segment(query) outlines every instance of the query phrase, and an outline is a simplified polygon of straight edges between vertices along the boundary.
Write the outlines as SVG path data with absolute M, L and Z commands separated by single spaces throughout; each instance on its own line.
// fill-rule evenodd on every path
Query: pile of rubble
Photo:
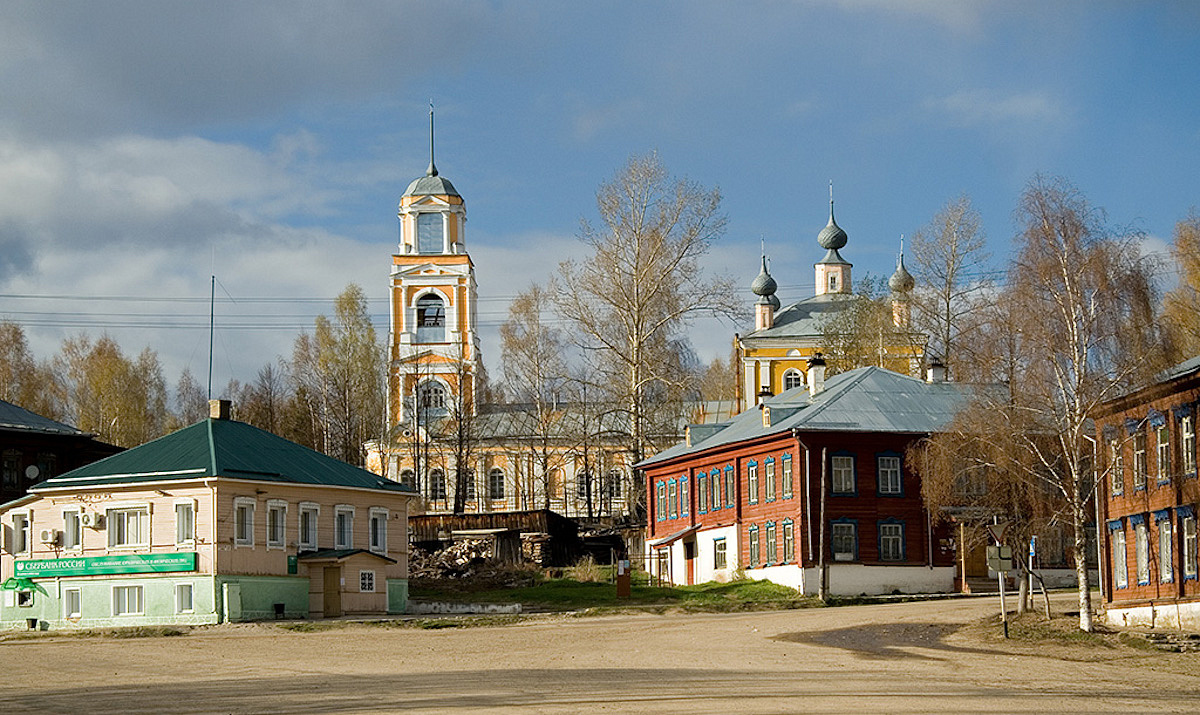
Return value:
M 1179 633 L 1155 631 L 1139 634 L 1158 649 L 1173 652 L 1200 652 L 1200 634 L 1192 633 Z
M 466 539 L 456 541 L 437 551 L 432 552 L 421 549 L 413 549 L 409 560 L 410 578 L 468 578 L 492 559 L 492 541 L 485 539 Z

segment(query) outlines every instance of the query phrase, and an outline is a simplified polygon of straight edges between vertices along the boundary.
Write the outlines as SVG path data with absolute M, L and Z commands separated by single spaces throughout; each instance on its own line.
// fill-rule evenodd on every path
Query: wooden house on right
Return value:
M 1096 420 L 1102 479 L 1098 491 L 1105 526 L 1102 530 L 1106 556 L 1102 571 L 1106 618 L 1110 624 L 1200 629 L 1200 585 L 1197 566 L 1197 510 L 1200 506 L 1200 481 L 1197 477 L 1196 411 L 1200 396 L 1200 355 L 1161 373 L 1151 385 L 1103 404 Z

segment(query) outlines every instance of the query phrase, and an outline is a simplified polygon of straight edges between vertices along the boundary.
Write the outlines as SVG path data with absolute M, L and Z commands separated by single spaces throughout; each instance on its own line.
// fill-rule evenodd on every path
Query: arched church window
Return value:
M 444 227 L 442 214 L 437 213 L 418 213 L 417 218 L 417 252 L 423 254 L 439 254 L 444 252 Z
M 416 488 L 415 475 L 412 469 L 405 469 L 400 474 L 400 483 L 415 490 Z
M 784 390 L 788 390 L 803 386 L 803 376 L 801 372 L 795 369 L 791 369 L 786 371 L 783 377 L 783 384 Z
M 489 498 L 493 500 L 500 500 L 505 498 L 505 480 L 503 470 L 496 468 L 490 470 L 488 479 L 489 485 Z
M 439 413 L 444 411 L 446 406 L 446 393 L 445 388 L 441 383 L 434 380 L 429 380 L 424 382 L 418 387 L 417 396 L 418 406 L 421 411 L 429 413 Z
M 417 302 L 417 324 L 416 335 L 418 343 L 445 342 L 445 304 L 439 296 L 431 293 L 421 296 Z

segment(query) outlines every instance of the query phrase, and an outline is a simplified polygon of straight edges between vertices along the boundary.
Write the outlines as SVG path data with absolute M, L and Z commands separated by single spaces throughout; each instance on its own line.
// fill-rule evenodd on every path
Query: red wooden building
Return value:
M 1197 509 L 1200 505 L 1200 482 L 1197 478 L 1196 410 L 1200 395 L 1200 356 L 1165 371 L 1154 384 L 1104 404 L 1095 421 L 1101 445 L 1103 471 L 1099 490 L 1106 528 L 1102 529 L 1106 556 L 1102 568 L 1107 620 L 1115 625 L 1143 625 L 1200 629 L 1200 583 L 1197 579 Z
M 646 476 L 649 497 L 647 553 L 652 572 L 678 585 L 731 578 L 740 568 L 750 578 L 767 579 L 813 593 L 819 591 L 820 564 L 827 564 L 829 594 L 952 591 L 955 573 L 955 549 L 944 527 L 933 527 L 922 500 L 919 479 L 905 465 L 904 452 L 912 442 L 944 427 L 966 401 L 965 387 L 943 381 L 924 381 L 876 367 L 860 368 L 823 380 L 823 360 L 810 365 L 810 383 L 769 398 L 722 424 L 689 426 L 685 441 L 639 464 Z

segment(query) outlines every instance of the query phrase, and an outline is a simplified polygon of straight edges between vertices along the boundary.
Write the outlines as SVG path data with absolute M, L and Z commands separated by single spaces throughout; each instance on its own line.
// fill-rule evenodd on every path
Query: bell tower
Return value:
M 480 360 L 476 326 L 476 284 L 473 265 L 465 245 L 466 203 L 449 180 L 440 175 L 434 161 L 434 117 L 432 104 L 429 117 L 430 159 L 425 175 L 412 181 L 400 199 L 398 211 L 399 238 L 398 251 L 392 258 L 390 289 L 389 419 L 393 426 L 410 419 L 415 408 L 432 415 L 448 414 L 456 404 L 473 411 L 475 402 L 475 377 Z

